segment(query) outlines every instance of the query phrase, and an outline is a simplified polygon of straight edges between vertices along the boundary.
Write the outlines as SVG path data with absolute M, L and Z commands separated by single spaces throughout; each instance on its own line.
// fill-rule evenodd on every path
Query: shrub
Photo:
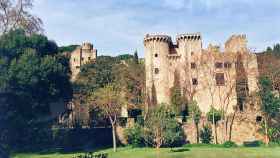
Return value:
M 246 147 L 258 147 L 264 144 L 262 141 L 256 140 L 258 141 L 247 141 L 242 144 Z
M 144 141 L 143 137 L 142 128 L 139 124 L 136 123 L 132 128 L 127 128 L 124 133 L 126 138 L 128 142 L 128 144 L 132 145 L 134 147 L 140 147 L 144 146 Z
M 162 104 L 150 110 L 144 122 L 143 135 L 144 138 L 147 143 L 152 146 L 157 148 L 164 147 L 173 147 L 182 145 L 184 141 L 183 132 L 182 127 L 181 126 L 176 119 L 176 117 L 175 113 L 171 107 L 170 109 L 170 105 Z
M 212 141 L 213 137 L 212 136 L 212 132 L 211 128 L 207 125 L 205 126 L 204 126 L 202 130 L 200 132 L 200 138 L 202 143 L 205 144 L 210 144 Z
M 231 141 L 227 141 L 223 143 L 223 147 L 228 148 L 237 147 L 237 144 L 234 142 Z

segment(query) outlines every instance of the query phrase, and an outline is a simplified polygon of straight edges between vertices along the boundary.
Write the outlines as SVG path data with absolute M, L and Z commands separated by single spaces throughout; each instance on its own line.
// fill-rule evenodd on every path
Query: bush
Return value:
M 144 126 L 143 135 L 144 140 L 150 145 L 157 148 L 164 147 L 173 147 L 182 145 L 184 142 L 184 138 L 183 131 L 181 126 L 176 119 L 176 117 L 175 113 L 171 107 L 170 109 L 170 105 L 162 104 L 150 110 L 144 122 Z
M 227 141 L 223 143 L 223 147 L 228 148 L 237 147 L 237 144 L 234 142 L 231 141 Z
M 258 141 L 247 141 L 242 144 L 246 147 L 258 147 L 263 145 L 265 144 L 261 141 L 257 140 Z
M 200 138 L 202 143 L 205 144 L 210 144 L 212 141 L 213 137 L 212 136 L 212 132 L 211 128 L 207 125 L 208 126 L 204 126 L 202 130 L 200 132 Z
M 142 131 L 142 127 L 138 124 L 137 123 L 131 128 L 127 128 L 124 133 L 127 140 L 128 144 L 132 145 L 134 147 L 140 147 L 144 146 L 144 141 Z

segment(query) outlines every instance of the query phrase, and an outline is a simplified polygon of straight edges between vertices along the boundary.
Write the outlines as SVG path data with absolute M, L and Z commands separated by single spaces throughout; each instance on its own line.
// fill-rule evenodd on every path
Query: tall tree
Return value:
M 116 151 L 117 146 L 116 143 L 116 132 L 117 120 L 121 113 L 121 109 L 122 107 L 125 103 L 124 97 L 119 89 L 116 85 L 110 84 L 111 85 L 106 85 L 105 87 L 98 89 L 94 92 L 92 96 L 93 106 L 101 110 L 105 117 L 109 119 L 111 124 L 112 129 L 113 143 L 113 147 L 115 153 Z
M 199 143 L 199 135 L 200 137 L 199 130 L 199 124 L 202 112 L 201 111 L 198 105 L 197 106 L 197 102 L 194 101 L 189 104 L 189 108 L 190 116 L 191 116 L 194 123 L 196 127 L 196 135 L 197 143 Z
M 8 143 L 12 148 L 15 145 L 24 145 L 21 143 L 31 144 L 36 139 L 31 139 L 31 135 L 40 127 L 42 129 L 42 125 L 46 125 L 48 128 L 48 122 L 53 119 L 50 114 L 50 104 L 62 100 L 66 102 L 71 98 L 72 90 L 67 70 L 65 66 L 54 56 L 49 55 L 45 51 L 48 49 L 37 49 L 28 44 L 22 44 L 24 43 L 28 43 L 30 36 L 15 34 L 16 31 L 12 31 L 7 34 L 0 37 L 0 50 L 5 50 L 0 53 L 0 98 L 0 112 L 1 114 L 0 119 L 1 125 L 0 134 L 1 134 L 0 138 L 4 138 L 3 135 L 6 135 L 4 142 Z M 21 42 L 15 42 L 18 37 L 20 36 Z M 44 44 L 44 42 L 40 43 L 38 40 L 37 45 Z M 6 43 L 6 46 L 1 44 Z M 4 116 L 3 114 L 9 114 Z
M 39 18 L 31 14 L 30 11 L 32 9 L 33 5 L 33 0 L 0 0 L 0 34 L 5 33 L 6 33 L 11 30 L 19 29 L 23 29 L 27 31 L 25 32 L 30 34 L 33 33 L 43 32 L 42 25 L 42 20 Z
M 264 119 L 265 140 L 265 143 L 268 144 L 269 142 L 268 131 L 270 127 L 270 125 L 271 119 L 275 118 L 278 114 L 279 116 L 280 108 L 280 100 L 279 96 L 277 97 L 273 92 L 273 88 L 272 83 L 270 79 L 266 77 L 261 77 L 259 81 L 260 87 L 260 92 L 259 92 L 261 100 L 261 109 L 263 113 Z
M 214 128 L 214 134 L 215 144 L 218 144 L 217 127 L 218 120 L 219 121 L 220 121 L 222 117 L 222 113 L 221 111 L 214 108 L 211 108 L 209 112 L 207 113 L 207 117 L 208 121 L 212 123 Z

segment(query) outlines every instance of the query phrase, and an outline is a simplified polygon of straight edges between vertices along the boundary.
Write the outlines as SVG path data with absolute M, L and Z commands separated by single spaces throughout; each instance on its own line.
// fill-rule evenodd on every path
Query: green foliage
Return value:
M 68 46 L 62 46 L 58 48 L 58 52 L 62 52 L 60 53 L 67 52 L 72 52 L 80 45 L 70 45 Z
M 194 101 L 189 104 L 189 109 L 190 115 L 192 118 L 195 124 L 199 124 L 200 118 L 201 118 L 201 114 L 202 114 L 200 109 L 199 106 L 198 106 L 196 101 Z
M 215 124 L 219 121 L 220 121 L 222 116 L 222 112 L 221 111 L 216 109 L 212 107 L 208 113 L 207 114 L 207 118 L 209 122 L 213 123 L 213 120 Z
M 125 136 L 128 142 L 128 144 L 132 145 L 134 147 L 142 147 L 146 144 L 145 143 L 143 136 L 143 128 L 144 127 L 140 126 L 137 122 L 133 127 L 129 128 L 126 129 L 124 135 L 125 133 Z
M 205 144 L 209 144 L 211 143 L 213 138 L 212 135 L 212 131 L 210 126 L 207 125 L 203 127 L 200 132 L 200 138 L 202 143 Z
M 57 53 L 58 49 L 57 45 L 54 41 L 50 41 L 46 36 L 37 34 L 33 34 L 30 36 L 26 36 L 26 32 L 23 30 L 15 30 L 13 31 L 8 32 L 10 33 L 5 34 L 0 37 L 0 57 L 3 57 L 9 61 L 10 61 L 15 58 L 21 56 L 26 50 L 27 49 L 32 49 L 40 56 L 49 55 L 53 55 Z
M 276 44 L 272 47 L 267 47 L 267 51 L 266 49 L 265 53 L 269 53 L 274 54 L 278 56 L 280 56 L 280 44 L 278 43 Z
M 280 98 L 275 96 L 272 91 L 272 82 L 269 78 L 265 77 L 261 77 L 259 81 L 260 85 L 261 85 L 261 89 L 259 93 L 259 94 L 261 98 L 262 103 L 261 105 L 261 109 L 268 117 L 273 118 L 279 114 L 280 104 Z
M 144 123 L 144 136 L 143 134 L 146 143 L 154 147 L 159 148 L 163 146 L 170 147 L 182 145 L 184 139 L 183 136 L 183 132 L 181 126 L 177 121 L 175 117 L 175 114 L 169 106 L 170 105 L 161 104 L 150 110 Z
M 259 147 L 265 144 L 261 141 L 257 140 L 258 141 L 249 141 L 243 142 L 243 146 L 248 147 Z
M 0 98 L 0 138 L 0 142 L 4 142 L 13 147 L 28 145 L 32 145 L 35 147 L 40 147 L 35 144 L 47 143 L 44 138 L 47 138 L 47 132 L 51 122 L 54 118 L 50 114 L 50 104 L 61 100 L 68 101 L 72 95 L 72 90 L 67 69 L 60 61 L 57 57 L 52 55 L 57 52 L 57 47 L 55 43 L 48 40 L 46 36 L 34 34 L 26 36 L 24 31 L 20 30 L 14 30 L 0 37 Z M 34 140 L 34 135 L 38 136 Z
M 229 141 L 227 141 L 223 143 L 223 147 L 228 148 L 238 147 L 237 146 L 237 144 L 235 142 Z

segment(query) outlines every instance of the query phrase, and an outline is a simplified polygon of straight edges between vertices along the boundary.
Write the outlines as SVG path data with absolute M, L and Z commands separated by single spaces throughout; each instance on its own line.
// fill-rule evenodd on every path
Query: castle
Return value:
M 91 61 L 95 61 L 97 57 L 97 49 L 95 49 L 91 43 L 88 43 L 86 42 L 82 44 L 82 46 L 77 47 L 72 53 L 71 51 L 70 64 L 70 68 L 72 73 L 71 80 L 74 81 L 79 73 L 80 71 L 81 66 Z
M 247 46 L 247 40 L 245 35 L 234 35 L 229 38 L 225 44 L 223 53 L 218 46 L 213 46 L 210 44 L 207 49 L 202 49 L 202 37 L 200 33 L 192 33 L 190 34 L 181 34 L 176 37 L 176 43 L 173 43 L 171 37 L 166 35 L 147 35 L 144 39 L 146 78 L 146 88 L 149 100 L 154 99 L 156 103 L 166 103 L 170 104 L 171 100 L 171 93 L 170 89 L 175 86 L 174 84 L 178 81 L 182 94 L 189 100 L 195 100 L 203 113 L 207 113 L 212 106 L 217 109 L 221 109 L 227 113 L 232 113 L 236 107 L 240 110 L 244 109 L 246 97 L 256 92 L 258 88 L 257 86 L 258 68 L 256 54 L 250 52 Z
M 162 103 L 172 104 L 173 88 L 177 88 L 182 97 L 186 99 L 187 102 L 196 101 L 202 113 L 202 117 L 199 126 L 201 127 L 208 122 L 206 116 L 207 112 L 213 107 L 222 111 L 226 115 L 227 119 L 218 123 L 217 130 L 220 133 L 224 133 L 233 141 L 241 145 L 243 141 L 260 140 L 264 138 L 259 132 L 262 115 L 260 111 L 260 107 L 258 102 L 258 98 L 254 98 L 258 88 L 258 78 L 259 74 L 258 67 L 257 56 L 247 48 L 247 40 L 245 35 L 233 35 L 227 40 L 223 49 L 218 46 L 209 45 L 206 49 L 202 49 L 202 37 L 200 33 L 192 33 L 177 35 L 176 39 L 176 43 L 173 43 L 171 37 L 166 35 L 151 35 L 147 34 L 144 39 L 145 62 L 146 78 L 146 92 L 148 104 L 151 106 Z M 184 123 L 184 130 L 190 142 L 195 144 L 196 138 L 195 125 L 191 122 Z M 188 108 L 183 103 L 180 110 L 188 111 Z M 218 142 L 222 142 L 224 138 L 221 135 L 217 135 Z M 225 124 L 228 128 L 223 128 Z

